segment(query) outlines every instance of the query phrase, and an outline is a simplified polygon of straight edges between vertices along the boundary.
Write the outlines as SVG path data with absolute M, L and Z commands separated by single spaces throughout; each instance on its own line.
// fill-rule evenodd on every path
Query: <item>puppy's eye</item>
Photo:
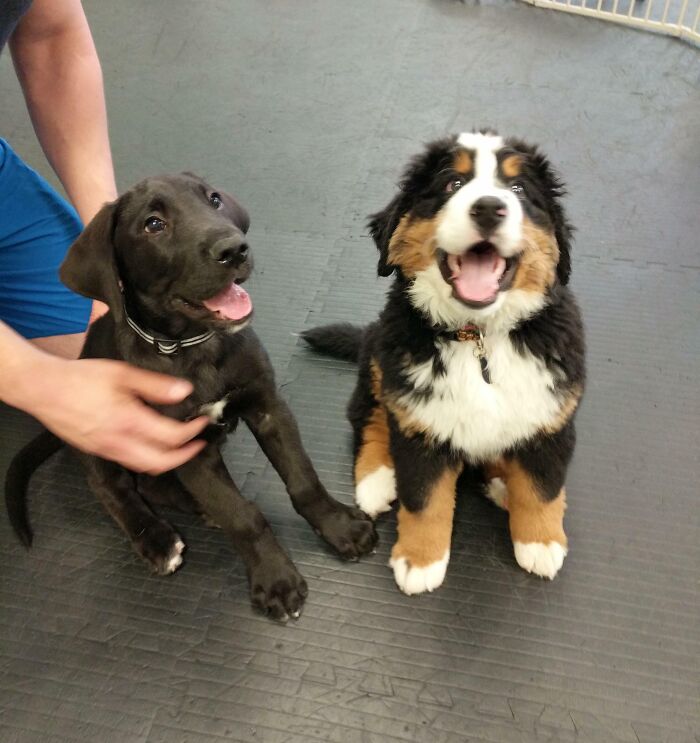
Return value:
M 212 193 L 209 197 L 209 202 L 212 207 L 216 209 L 220 209 L 223 205 L 223 201 L 220 194 L 216 192 L 212 192 Z
M 513 183 L 510 188 L 512 192 L 518 195 L 520 195 L 524 193 L 524 188 L 522 184 L 518 183 Z
M 446 192 L 451 193 L 458 191 L 464 184 L 464 179 L 458 178 L 449 182 L 446 187 Z
M 150 216 L 145 220 L 144 227 L 145 231 L 152 234 L 161 232 L 165 229 L 166 225 L 165 221 L 156 216 Z

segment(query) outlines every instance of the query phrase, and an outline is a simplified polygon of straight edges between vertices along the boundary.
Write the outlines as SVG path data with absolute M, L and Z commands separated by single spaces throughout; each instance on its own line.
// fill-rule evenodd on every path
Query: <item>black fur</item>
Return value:
M 526 349 L 536 357 L 542 359 L 547 368 L 557 370 L 559 377 L 566 386 L 578 385 L 582 387 L 585 382 L 585 355 L 584 332 L 581 316 L 576 300 L 568 288 L 560 285 L 550 292 L 549 304 L 545 309 L 511 331 L 510 336 L 516 348 L 522 351 Z
M 33 540 L 33 534 L 28 516 L 26 499 L 25 495 L 32 474 L 42 463 L 56 452 L 63 446 L 63 442 L 50 431 L 45 430 L 23 447 L 21 451 L 12 459 L 7 471 L 5 481 L 5 495 L 7 512 L 12 528 L 20 540 L 28 549 L 31 545 Z
M 378 275 L 386 277 L 395 272 L 396 268 L 388 263 L 389 242 L 402 216 L 410 211 L 417 217 L 433 216 L 447 199 L 443 189 L 434 187 L 436 179 L 442 183 L 448 171 L 457 137 L 453 136 L 429 144 L 424 152 L 414 157 L 406 169 L 397 194 L 383 210 L 371 215 L 368 225 L 370 233 L 380 253 L 378 268 Z
M 573 455 L 576 439 L 574 422 L 571 418 L 562 429 L 552 434 L 541 434 L 526 442 L 505 452 L 506 458 L 516 459 L 531 476 L 539 487 L 539 493 L 544 501 L 555 499 L 564 485 L 567 469 Z
M 418 512 L 423 508 L 433 485 L 445 471 L 446 468 L 461 469 L 462 463 L 461 458 L 452 451 L 448 445 L 436 445 L 421 434 L 407 436 L 402 433 L 394 420 L 390 417 L 390 451 L 395 467 L 397 493 L 400 504 L 411 512 Z
M 211 426 L 206 434 L 209 444 L 198 457 L 162 478 L 145 478 L 104 459 L 81 454 L 90 486 L 111 515 L 131 539 L 134 549 L 159 573 L 167 573 L 179 539 L 171 526 L 153 511 L 146 498 L 183 505 L 191 502 L 224 530 L 246 564 L 253 604 L 279 620 L 298 613 L 307 593 L 306 583 L 279 545 L 259 508 L 244 499 L 227 471 L 218 447 L 242 417 L 284 482 L 295 508 L 342 557 L 355 559 L 373 549 L 377 536 L 370 521 L 360 512 L 329 497 L 303 447 L 295 421 L 277 391 L 269 358 L 250 326 L 233 333 L 232 322 L 223 320 L 200 305 L 235 281 L 240 283 L 248 277 L 252 265 L 245 238 L 249 218 L 244 210 L 231 196 L 221 193 L 222 206 L 211 206 L 211 188 L 196 176 L 185 174 L 145 180 L 100 211 L 71 249 L 60 271 L 64 282 L 79 293 L 108 302 L 111 311 L 91 326 L 82 357 L 119 359 L 144 368 L 191 380 L 194 391 L 182 404 L 159 407 L 164 414 L 182 420 L 198 415 L 202 406 L 226 398 L 223 427 Z M 32 470 L 57 442 L 44 434 L 21 452 L 11 464 L 6 485 L 6 500 L 13 525 L 25 543 L 32 541 L 26 513 L 26 487 Z M 124 305 L 133 319 L 153 335 L 177 340 L 213 329 L 214 338 L 170 356 L 158 354 L 125 324 Z M 154 212 L 167 221 L 167 229 L 155 236 L 144 230 L 144 221 Z
M 314 349 L 335 357 L 354 362 L 358 361 L 363 332 L 362 328 L 346 323 L 340 323 L 304 331 L 300 336 Z

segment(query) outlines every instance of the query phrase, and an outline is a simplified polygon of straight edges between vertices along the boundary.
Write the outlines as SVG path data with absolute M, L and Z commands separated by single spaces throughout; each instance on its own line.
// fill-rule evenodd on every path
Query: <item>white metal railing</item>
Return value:
M 674 36 L 700 44 L 700 0 L 523 0 L 532 5 L 597 18 Z

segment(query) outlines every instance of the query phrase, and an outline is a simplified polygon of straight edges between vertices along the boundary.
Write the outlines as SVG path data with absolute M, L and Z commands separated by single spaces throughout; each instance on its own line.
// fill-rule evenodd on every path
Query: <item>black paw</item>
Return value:
M 350 560 L 357 560 L 361 556 L 371 553 L 375 548 L 378 541 L 378 537 L 373 523 L 370 517 L 357 508 L 334 502 L 332 509 L 315 520 L 314 524 L 316 532 L 329 544 L 334 548 L 343 559 Z
M 168 523 L 164 521 L 156 521 L 147 526 L 144 531 L 135 538 L 133 542 L 134 547 L 139 555 L 148 562 L 155 572 L 160 575 L 166 575 L 174 572 L 182 564 L 182 556 L 185 546 L 183 541 Z
M 278 621 L 286 622 L 290 617 L 296 619 L 300 616 L 303 604 L 308 594 L 308 587 L 304 579 L 289 559 L 284 553 L 266 555 L 263 563 L 250 570 L 249 576 L 251 599 L 254 608 Z

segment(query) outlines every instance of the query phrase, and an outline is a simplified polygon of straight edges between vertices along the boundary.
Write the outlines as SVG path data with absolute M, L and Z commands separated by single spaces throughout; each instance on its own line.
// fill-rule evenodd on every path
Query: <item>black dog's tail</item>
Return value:
M 42 463 L 63 446 L 63 442 L 50 431 L 45 430 L 23 447 L 10 463 L 5 480 L 5 501 L 10 522 L 15 533 L 22 543 L 28 548 L 32 545 L 33 535 L 28 516 L 27 505 L 27 491 L 30 479 L 33 473 Z
M 346 323 L 340 323 L 313 328 L 301 333 L 301 337 L 314 349 L 335 357 L 350 361 L 357 362 L 359 357 L 360 348 L 364 332 L 363 328 Z

